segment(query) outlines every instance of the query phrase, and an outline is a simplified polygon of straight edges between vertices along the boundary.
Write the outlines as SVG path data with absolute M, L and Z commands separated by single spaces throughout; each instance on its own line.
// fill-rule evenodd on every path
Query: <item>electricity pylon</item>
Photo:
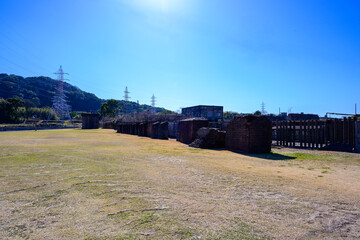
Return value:
M 152 112 L 155 113 L 155 109 L 156 97 L 155 98 L 154 93 L 151 98 L 151 100 Z
M 66 119 L 70 119 L 71 120 L 70 112 L 71 108 L 71 106 L 67 104 L 67 99 L 65 94 L 64 85 L 64 81 L 69 80 L 64 78 L 64 75 L 69 75 L 68 73 L 64 73 L 64 72 L 61 65 L 59 69 L 57 72 L 53 73 L 58 76 L 57 78 L 58 86 L 56 87 L 56 91 L 55 95 L 53 99 L 52 109 L 60 119 L 62 122 Z M 50 113 L 48 119 L 48 121 L 50 117 Z

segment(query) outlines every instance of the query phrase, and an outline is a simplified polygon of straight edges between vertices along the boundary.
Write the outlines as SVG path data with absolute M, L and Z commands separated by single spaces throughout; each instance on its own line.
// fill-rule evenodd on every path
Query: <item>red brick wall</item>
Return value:
M 231 150 L 244 152 L 249 153 L 269 153 L 271 150 L 272 128 L 271 121 L 264 116 L 247 115 L 243 116 L 236 117 L 230 121 L 227 127 L 226 138 L 226 147 Z

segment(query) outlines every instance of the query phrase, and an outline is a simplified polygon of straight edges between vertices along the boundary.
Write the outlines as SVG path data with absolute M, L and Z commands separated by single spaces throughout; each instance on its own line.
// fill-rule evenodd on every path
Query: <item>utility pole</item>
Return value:
M 56 93 L 53 99 L 53 101 L 52 108 L 59 118 L 63 121 L 66 119 L 70 119 L 71 121 L 70 111 L 71 107 L 67 103 L 67 99 L 65 95 L 64 86 L 64 81 L 69 80 L 64 78 L 64 75 L 68 75 L 70 74 L 64 72 L 62 68 L 62 66 L 60 66 L 59 70 L 53 74 L 57 75 L 58 86 L 56 88 Z M 49 114 L 48 119 L 49 121 L 50 115 L 50 114 Z
M 156 97 L 155 98 L 154 93 L 151 98 L 151 100 L 152 112 L 155 113 L 155 109 Z

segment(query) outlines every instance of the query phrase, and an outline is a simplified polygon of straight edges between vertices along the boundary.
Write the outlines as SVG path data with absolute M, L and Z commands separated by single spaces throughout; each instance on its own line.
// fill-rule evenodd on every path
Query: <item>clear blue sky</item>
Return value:
M 132 100 L 150 104 L 150 98 L 154 93 L 157 98 L 157 105 L 173 110 L 188 106 L 202 104 L 223 105 L 227 111 L 252 112 L 259 109 L 263 100 L 269 113 L 277 113 L 279 108 L 284 111 L 317 113 L 323 115 L 326 111 L 353 113 L 356 101 L 360 106 L 360 1 L 341 0 L 337 1 L 323 0 L 122 0 L 0 0 L 0 72 L 29 76 L 43 75 L 54 77 L 53 73 L 62 65 L 65 71 L 70 73 L 71 83 L 102 98 L 122 99 L 124 88 L 128 86 Z

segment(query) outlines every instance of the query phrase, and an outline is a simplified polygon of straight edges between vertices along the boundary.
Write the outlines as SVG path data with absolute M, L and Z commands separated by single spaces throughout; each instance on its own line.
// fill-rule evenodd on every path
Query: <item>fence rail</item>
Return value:
M 298 121 L 286 121 L 274 122 L 273 131 L 273 139 L 276 143 L 276 145 L 283 146 L 294 147 L 317 148 L 322 148 L 330 145 L 339 144 L 346 145 L 352 148 L 354 148 L 356 144 L 356 119 L 352 118 L 345 118 L 343 119 L 312 120 Z

